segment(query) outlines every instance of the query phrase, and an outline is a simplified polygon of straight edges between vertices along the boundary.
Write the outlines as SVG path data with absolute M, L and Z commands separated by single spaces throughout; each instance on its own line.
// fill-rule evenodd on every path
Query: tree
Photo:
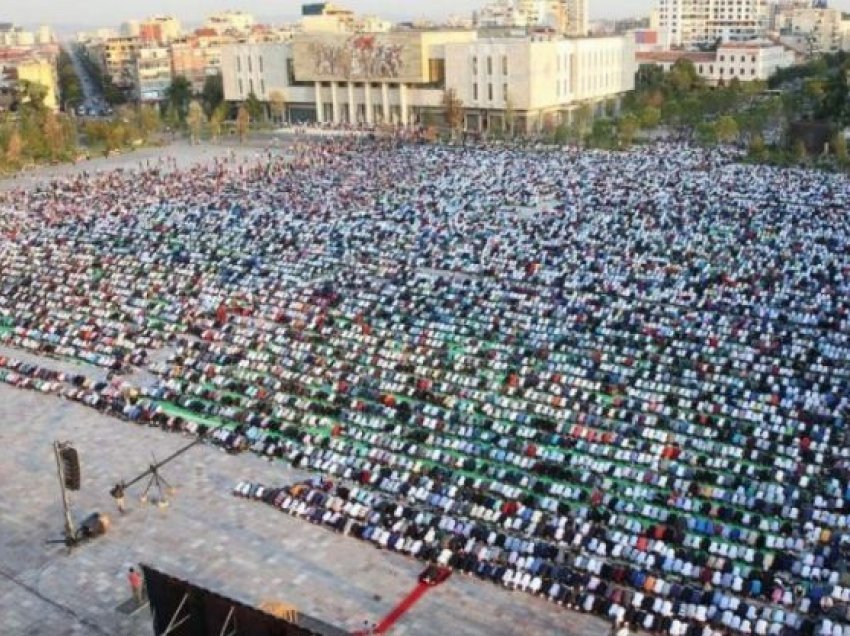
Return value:
M 261 122 L 264 118 L 264 106 L 257 97 L 255 93 L 251 92 L 246 99 L 245 106 L 250 116 L 252 121 Z
M 212 115 L 213 111 L 224 101 L 223 81 L 222 76 L 219 72 L 218 74 L 207 76 L 202 89 L 201 96 L 205 111 L 208 115 Z
M 463 103 L 458 97 L 454 89 L 448 89 L 443 96 L 443 104 L 445 119 L 451 131 L 453 136 L 462 129 L 463 121 Z
M 708 122 L 702 122 L 696 126 L 696 137 L 699 143 L 704 146 L 710 146 L 717 143 L 717 138 L 716 127 L 712 124 Z
M 567 144 L 570 139 L 570 131 L 569 127 L 566 123 L 562 123 L 554 130 L 553 142 L 557 145 L 561 146 Z
M 45 102 L 48 91 L 47 87 L 39 83 L 22 80 L 19 87 L 19 98 L 23 109 L 33 112 L 41 113 L 46 110 Z
M 146 140 L 159 131 L 161 127 L 161 119 L 158 107 L 151 105 L 141 105 L 138 110 L 137 118 L 139 131 L 142 136 Z
M 200 142 L 200 137 L 206 118 L 203 108 L 197 100 L 193 100 L 189 105 L 187 117 L 186 121 L 190 132 L 190 143 L 194 144 Z
M 286 111 L 286 101 L 284 93 L 280 90 L 274 90 L 269 94 L 270 107 L 273 118 L 280 123 L 284 122 Z
M 637 117 L 631 114 L 627 114 L 620 121 L 618 125 L 618 131 L 619 137 L 624 146 L 629 146 L 632 144 L 637 133 L 640 127 L 640 123 L 637 118 Z
M 699 75 L 692 61 L 682 58 L 675 62 L 668 75 L 667 82 L 674 92 L 679 93 L 687 93 L 702 85 L 702 79 Z
M 664 122 L 670 125 L 677 125 L 680 123 L 682 115 L 682 110 L 678 101 L 670 99 L 665 101 L 661 109 L 661 117 Z
M 107 152 L 119 149 L 123 147 L 127 140 L 127 130 L 124 124 L 119 122 L 113 122 L 107 126 L 105 137 L 106 147 Z
M 689 96 L 681 101 L 680 112 L 680 121 L 682 125 L 693 128 L 697 126 L 704 117 L 705 113 L 702 102 L 696 96 Z
M 597 148 L 611 148 L 615 146 L 615 135 L 614 124 L 612 120 L 608 118 L 599 118 L 594 121 L 589 139 L 590 145 Z
M 792 153 L 795 160 L 800 163 L 806 163 L 808 159 L 808 152 L 804 142 L 798 139 L 794 144 L 792 148 Z
M 172 133 L 178 130 L 182 124 L 182 118 L 178 109 L 174 104 L 168 103 L 166 108 L 164 120 L 166 124 Z
M 64 130 L 54 113 L 49 112 L 45 114 L 43 122 L 43 131 L 50 159 L 57 159 L 64 153 L 65 147 Z
M 715 125 L 716 137 L 719 142 L 724 143 L 730 143 L 736 140 L 739 135 L 739 128 L 736 120 L 732 117 L 727 115 L 719 118 Z
M 843 132 L 839 131 L 834 136 L 831 144 L 833 152 L 840 163 L 846 163 L 848 158 L 847 142 Z
M 227 117 L 228 111 L 228 106 L 225 102 L 221 102 L 213 111 L 210 116 L 209 123 L 210 133 L 213 141 L 217 141 L 221 135 L 222 125 Z
M 505 114 L 504 118 L 506 134 L 510 137 L 514 137 L 515 119 L 515 109 L 512 95 L 509 93 L 505 95 Z
M 251 115 L 246 105 L 242 103 L 239 107 L 236 119 L 236 129 L 240 139 L 240 143 L 244 143 L 244 141 L 249 129 L 251 121 Z
M 751 138 L 749 148 L 749 154 L 752 159 L 759 161 L 761 161 L 765 159 L 767 155 L 767 150 L 763 139 L 760 134 L 754 134 Z
M 829 120 L 842 127 L 850 123 L 850 103 L 848 103 L 848 84 L 847 77 L 848 69 L 846 64 L 841 66 L 837 71 L 830 79 L 825 88 L 825 94 L 818 110 L 818 115 L 823 118 Z
M 573 124 L 577 136 L 581 139 L 588 133 L 593 117 L 593 111 L 591 105 L 583 102 L 575 112 Z
M 13 130 L 6 145 L 6 160 L 13 166 L 19 165 L 23 155 L 23 143 L 20 135 L 17 130 Z
M 186 77 L 182 75 L 178 75 L 173 78 L 171 83 L 166 92 L 166 97 L 168 108 L 173 108 L 179 116 L 179 121 L 183 122 L 188 112 L 189 104 L 192 98 L 192 88 L 190 83 Z
M 653 129 L 657 127 L 661 120 L 661 111 L 657 108 L 653 106 L 647 106 L 642 109 L 639 116 L 641 126 L 646 129 Z

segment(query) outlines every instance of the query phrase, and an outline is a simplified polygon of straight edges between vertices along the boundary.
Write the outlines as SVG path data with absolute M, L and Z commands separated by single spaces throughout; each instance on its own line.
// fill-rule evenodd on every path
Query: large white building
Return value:
M 679 59 L 690 60 L 699 75 L 709 83 L 715 85 L 727 84 L 734 79 L 743 82 L 768 80 L 777 70 L 794 65 L 796 58 L 794 52 L 783 46 L 767 42 L 730 42 L 722 45 L 712 52 L 682 51 L 650 51 L 637 53 L 637 59 L 640 64 L 651 64 L 659 66 L 668 72 Z
M 719 41 L 743 41 L 765 37 L 771 18 L 769 0 L 657 0 L 657 6 L 652 19 L 658 22 L 651 26 L 668 31 L 673 45 L 688 48 L 715 44 Z
M 446 87 L 453 89 L 464 105 L 466 127 L 473 130 L 500 129 L 509 103 L 527 130 L 550 127 L 569 120 L 573 112 L 582 104 L 591 104 L 600 111 L 607 100 L 614 99 L 633 88 L 636 69 L 633 44 L 629 39 L 620 37 L 572 38 L 532 39 L 518 38 L 481 39 L 469 44 L 455 44 L 446 46 Z
M 229 45 L 222 50 L 222 65 L 225 99 L 237 102 L 246 100 L 252 92 L 260 101 L 271 102 L 273 93 L 282 94 L 289 120 L 370 124 L 439 124 L 445 114 L 444 97 L 451 90 L 461 102 L 466 129 L 475 131 L 496 130 L 503 126 L 509 102 L 517 130 L 537 130 L 569 120 L 575 111 L 586 103 L 601 111 L 605 103 L 614 102 L 633 88 L 636 68 L 633 37 L 565 38 L 559 36 L 480 39 L 474 31 L 398 31 L 385 34 L 300 34 L 287 43 Z

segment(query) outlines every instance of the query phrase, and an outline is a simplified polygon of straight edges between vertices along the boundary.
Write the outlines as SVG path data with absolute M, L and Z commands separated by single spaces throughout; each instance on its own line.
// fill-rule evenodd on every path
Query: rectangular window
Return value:
M 241 56 L 238 56 L 237 54 L 236 60 L 237 72 L 241 72 L 242 69 L 241 64 Z
M 492 57 L 488 56 L 487 61 L 487 72 L 488 76 L 493 74 L 493 70 Z
M 260 55 L 258 59 L 259 65 L 259 70 L 261 73 L 264 72 L 264 66 L 263 57 L 261 56 Z
M 250 74 L 253 70 L 252 65 L 252 59 L 250 55 L 249 55 L 247 59 L 248 65 L 248 71 Z
M 478 84 L 474 83 L 472 87 L 473 89 L 472 94 L 473 92 L 473 101 L 477 101 L 478 99 Z
M 478 58 L 474 56 L 472 59 L 472 74 L 474 75 L 478 75 Z
M 503 75 L 508 75 L 508 56 L 503 54 L 502 59 L 502 71 Z
M 488 101 L 492 102 L 494 98 L 493 91 L 493 86 L 492 84 L 488 84 Z
M 238 80 L 239 92 L 240 96 L 243 95 L 244 95 L 244 90 L 243 81 L 241 78 Z
M 502 88 L 503 88 L 503 98 L 506 102 L 507 101 L 509 97 L 509 92 L 508 85 L 509 84 L 505 83 Z
M 249 93 L 251 94 L 255 94 L 254 87 L 253 79 L 249 79 Z
M 262 95 L 266 94 L 264 93 L 266 92 L 264 79 L 261 79 L 260 82 L 260 90 Z

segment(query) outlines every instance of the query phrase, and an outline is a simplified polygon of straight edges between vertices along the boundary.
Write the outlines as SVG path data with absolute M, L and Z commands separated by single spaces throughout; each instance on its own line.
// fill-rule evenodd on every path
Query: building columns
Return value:
M 350 80 L 347 84 L 348 102 L 348 116 L 349 124 L 353 125 L 357 124 L 357 112 L 355 100 L 354 95 L 354 85 Z
M 371 89 L 371 83 L 367 81 L 364 85 L 364 98 L 366 106 L 366 122 L 369 126 L 373 124 L 374 115 L 374 111 L 372 102 Z
M 386 82 L 381 82 L 382 96 L 382 109 L 383 123 L 391 123 L 390 107 L 389 98 L 389 88 Z
M 324 106 L 322 98 L 322 87 L 321 82 L 317 81 L 315 83 L 315 94 L 316 116 L 316 120 L 319 124 L 323 123 L 324 119 Z
M 399 86 L 400 101 L 401 117 L 401 124 L 405 126 L 408 124 L 408 110 L 407 91 L 407 87 L 405 83 L 400 83 Z
M 341 122 L 341 118 L 340 105 L 338 100 L 337 91 L 337 84 L 334 80 L 331 83 L 331 93 L 333 116 L 333 123 L 337 124 Z

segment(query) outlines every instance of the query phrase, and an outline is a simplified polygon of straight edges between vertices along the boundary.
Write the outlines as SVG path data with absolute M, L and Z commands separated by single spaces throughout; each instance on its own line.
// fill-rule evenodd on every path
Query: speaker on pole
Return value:
M 60 448 L 59 452 L 62 463 L 62 471 L 65 486 L 68 490 L 79 491 L 81 486 L 81 475 L 79 459 L 76 449 L 67 444 L 62 444 Z

